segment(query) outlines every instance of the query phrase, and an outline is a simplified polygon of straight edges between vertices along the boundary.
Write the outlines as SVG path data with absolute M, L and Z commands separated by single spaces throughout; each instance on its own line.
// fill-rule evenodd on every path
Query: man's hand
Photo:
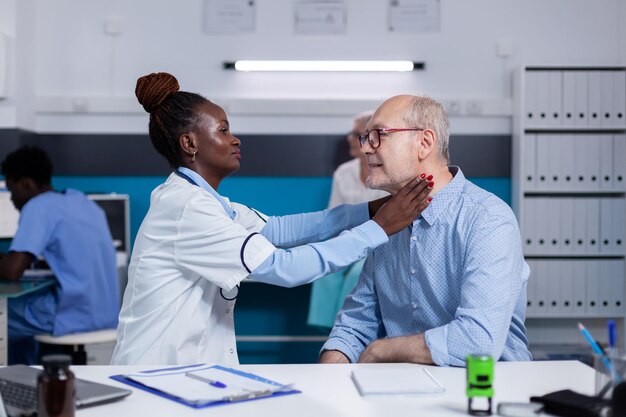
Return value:
M 0 279 L 15 281 L 22 277 L 24 272 L 31 264 L 34 258 L 30 253 L 24 252 L 11 252 L 0 260 Z
M 323 352 L 320 358 L 319 363 L 324 363 L 328 364 L 337 363 L 350 363 L 348 357 L 341 352 L 336 350 L 328 350 Z
M 426 208 L 430 202 L 429 194 L 432 190 L 434 183 L 427 179 L 432 177 L 422 179 L 420 178 L 408 182 L 400 191 L 393 196 L 384 204 L 380 208 L 372 218 L 385 232 L 389 236 L 396 233 L 410 225 L 422 212 Z M 370 213 L 372 209 L 372 204 L 381 200 L 377 200 L 370 203 Z
M 361 363 L 402 362 L 428 364 L 434 364 L 423 334 L 390 338 L 376 340 L 366 347 L 359 358 L 358 362 Z

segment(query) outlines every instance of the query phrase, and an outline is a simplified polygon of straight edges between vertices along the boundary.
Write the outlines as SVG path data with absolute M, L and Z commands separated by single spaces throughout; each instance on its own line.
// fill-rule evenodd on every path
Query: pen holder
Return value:
M 603 398 L 608 399 L 612 399 L 613 389 L 618 383 L 626 381 L 626 351 L 623 349 L 615 349 L 612 353 L 607 349 L 607 356 L 601 355 L 593 354 L 593 364 L 595 371 L 595 393 Z

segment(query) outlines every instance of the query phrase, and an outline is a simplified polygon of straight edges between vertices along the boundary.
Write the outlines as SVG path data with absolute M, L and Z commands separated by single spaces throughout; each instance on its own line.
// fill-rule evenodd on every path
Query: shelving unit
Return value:
M 525 258 L 532 271 L 528 285 L 527 329 L 531 345 L 584 344 L 575 324 L 581 320 L 598 340 L 606 341 L 606 318 L 618 319 L 622 329 L 626 330 L 625 314 L 626 198 L 626 67 L 524 66 L 514 76 L 514 92 L 512 202 L 521 228 Z

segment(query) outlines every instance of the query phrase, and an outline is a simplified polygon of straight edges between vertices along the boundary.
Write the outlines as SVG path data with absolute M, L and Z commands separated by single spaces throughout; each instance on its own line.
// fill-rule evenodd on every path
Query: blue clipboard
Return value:
M 244 396 L 228 400 L 220 400 L 205 402 L 191 402 L 185 399 L 143 384 L 135 380 L 130 379 L 123 374 L 109 376 L 111 379 L 171 400 L 195 409 L 203 408 L 221 405 L 233 404 L 239 402 L 250 401 L 287 395 L 301 393 L 301 391 L 294 389 L 283 391 L 272 392 L 271 394 L 267 394 L 255 396 Z M 210 367 L 251 379 L 273 385 L 280 386 L 278 383 L 251 373 L 244 372 L 236 369 L 224 367 L 219 365 L 215 365 Z M 204 364 L 197 364 L 193 365 L 189 365 L 145 371 L 138 373 L 148 374 L 166 371 L 174 371 L 178 370 L 183 371 L 190 368 L 195 368 Z

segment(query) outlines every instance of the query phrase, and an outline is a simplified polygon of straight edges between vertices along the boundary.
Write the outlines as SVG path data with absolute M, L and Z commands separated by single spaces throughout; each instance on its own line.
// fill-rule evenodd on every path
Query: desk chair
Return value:
M 87 355 L 84 347 L 86 345 L 107 343 L 116 341 L 116 328 L 111 329 L 105 329 L 96 331 L 70 334 L 62 336 L 42 335 L 37 335 L 33 338 L 38 342 L 43 344 L 56 346 L 61 351 L 72 356 L 72 364 L 77 365 L 87 365 Z

